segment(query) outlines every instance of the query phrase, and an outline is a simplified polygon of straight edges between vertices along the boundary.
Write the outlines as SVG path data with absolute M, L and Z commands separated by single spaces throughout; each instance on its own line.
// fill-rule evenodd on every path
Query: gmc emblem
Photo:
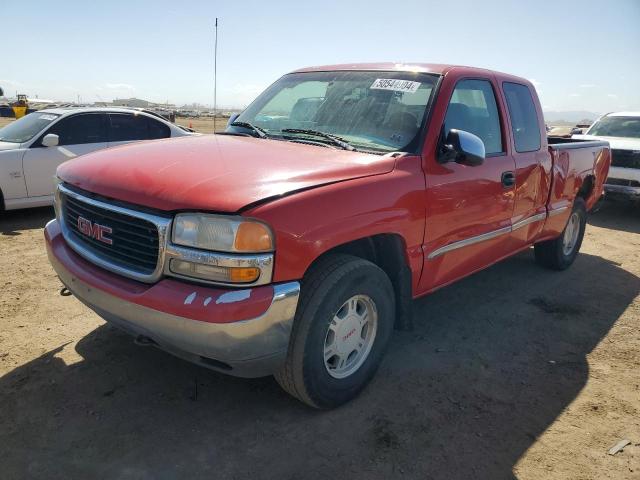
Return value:
M 80 232 L 85 235 L 92 238 L 109 245 L 113 245 L 113 240 L 105 236 L 107 234 L 112 234 L 112 228 L 94 223 L 87 219 L 80 216 L 78 216 L 77 223 L 77 227 Z

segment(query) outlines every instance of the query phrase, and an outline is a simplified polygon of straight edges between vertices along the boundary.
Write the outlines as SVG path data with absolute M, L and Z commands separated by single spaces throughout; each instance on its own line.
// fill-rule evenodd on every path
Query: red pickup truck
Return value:
M 49 258 L 61 281 L 74 295 L 108 321 L 132 333 L 141 344 L 154 345 L 183 358 L 224 373 L 248 377 L 274 375 L 285 390 L 315 408 L 332 408 L 354 398 L 374 375 L 394 328 L 411 328 L 413 300 L 532 246 L 538 263 L 560 271 L 575 261 L 583 238 L 587 213 L 601 196 L 611 160 L 606 141 L 549 141 L 536 91 L 526 79 L 478 68 L 425 64 L 363 64 L 306 68 L 281 77 L 217 135 L 154 141 L 92 153 L 59 166 L 55 218 L 44 229 Z

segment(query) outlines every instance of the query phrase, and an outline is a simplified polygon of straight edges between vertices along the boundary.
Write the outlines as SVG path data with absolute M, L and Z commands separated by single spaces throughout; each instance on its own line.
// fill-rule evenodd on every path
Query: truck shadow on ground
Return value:
M 0 212 L 0 235 L 15 236 L 20 235 L 20 231 L 43 228 L 47 222 L 55 217 L 55 213 L 53 207 L 44 207 L 40 208 L 16 210 Z
M 581 254 L 571 269 L 561 273 L 545 271 L 534 264 L 528 251 L 414 303 L 416 326 L 413 332 L 397 332 L 377 377 L 358 399 L 336 411 L 315 412 L 284 394 L 272 378 L 245 380 L 223 376 L 184 362 L 155 349 L 136 347 L 128 336 L 106 325 L 98 328 L 74 345 L 82 360 L 69 366 L 56 354 L 71 345 L 62 346 L 8 373 L 0 381 L 0 443 L 3 447 L 3 478 L 202 478 L 376 478 L 467 479 L 512 479 L 514 464 L 585 386 L 589 368 L 586 357 L 640 292 L 640 278 L 599 257 Z
M 604 202 L 599 211 L 589 216 L 588 219 L 589 224 L 596 226 L 613 230 L 626 231 L 626 232 L 640 234 L 640 202 L 614 201 L 609 200 Z

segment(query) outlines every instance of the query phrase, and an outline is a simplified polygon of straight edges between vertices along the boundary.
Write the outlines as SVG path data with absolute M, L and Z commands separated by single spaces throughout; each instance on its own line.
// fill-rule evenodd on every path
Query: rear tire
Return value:
M 303 402 L 315 408 L 327 409 L 336 407 L 354 398 L 364 388 L 374 375 L 381 361 L 392 333 L 395 314 L 394 290 L 388 277 L 378 266 L 364 259 L 344 254 L 329 255 L 313 266 L 303 280 L 300 300 L 297 310 L 285 365 L 274 376 L 283 389 Z
M 576 198 L 571 214 L 561 235 L 555 239 L 535 244 L 534 249 L 536 262 L 545 267 L 556 270 L 566 270 L 575 260 L 579 251 L 585 233 L 587 214 L 585 203 L 582 198 Z

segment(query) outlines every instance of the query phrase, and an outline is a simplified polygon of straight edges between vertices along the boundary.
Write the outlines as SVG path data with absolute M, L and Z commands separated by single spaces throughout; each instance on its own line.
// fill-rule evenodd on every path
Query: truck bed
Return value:
M 567 200 L 572 200 L 578 191 L 586 199 L 587 209 L 591 209 L 603 194 L 603 186 L 608 173 L 610 161 L 610 151 L 608 142 L 602 141 L 548 137 L 549 149 L 553 164 L 552 182 L 549 203 L 551 209 L 556 205 L 561 204 Z
M 594 147 L 609 147 L 609 143 L 605 141 L 595 140 L 590 140 L 569 138 L 549 136 L 547 137 L 549 148 L 554 150 L 565 149 L 585 148 Z

